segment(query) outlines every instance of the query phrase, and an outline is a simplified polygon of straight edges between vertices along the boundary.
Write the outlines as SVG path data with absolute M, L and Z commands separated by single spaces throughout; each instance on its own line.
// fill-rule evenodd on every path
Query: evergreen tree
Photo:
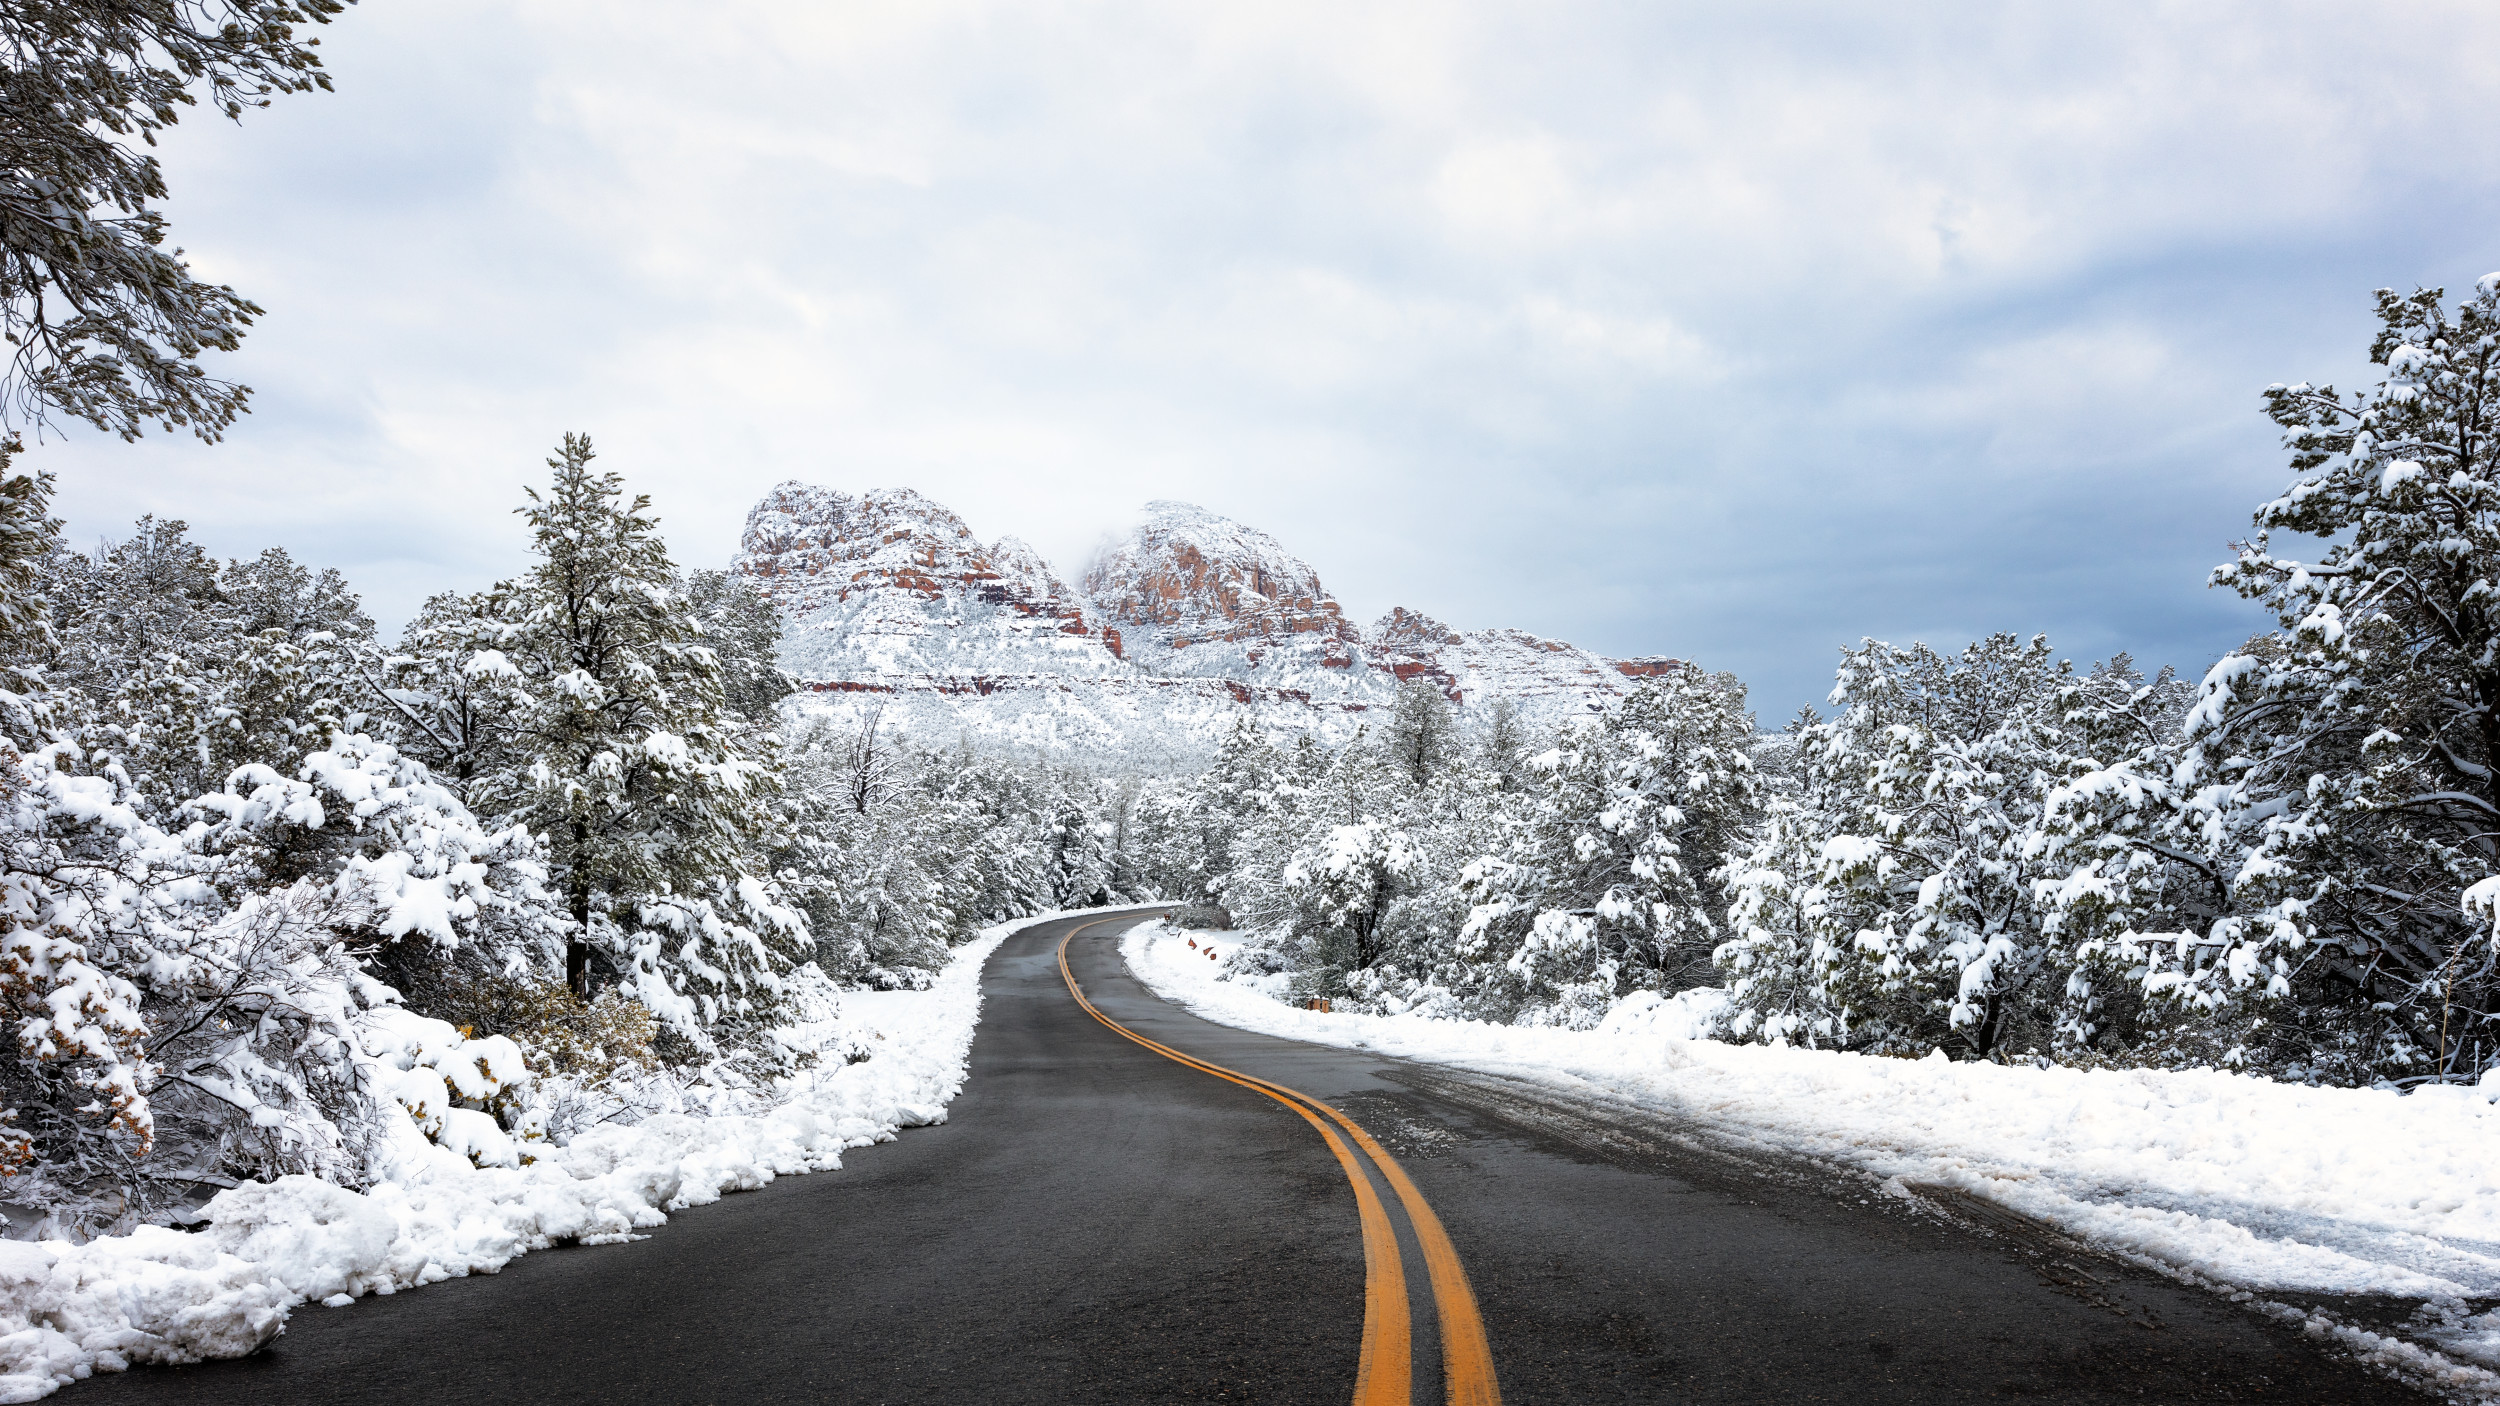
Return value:
M 1764 797 L 1752 769 L 1753 728 L 1742 684 L 1731 675 L 1687 670 L 1641 683 L 1604 716 L 1566 732 L 1558 749 L 1539 758 L 1534 806 L 1509 853 L 1478 857 L 1459 877 L 1458 889 L 1472 907 L 1460 939 L 1467 953 L 1504 968 L 1533 1019 L 1593 1025 L 1615 998 L 1634 990 L 1674 990 L 1698 984 L 1719 941 L 1726 898 L 1718 872 L 1748 836 Z
M 302 25 L 327 23 L 345 8 L 340 0 L 15 0 L 0 9 L 0 51 L 7 55 L 0 90 L 0 128 L 8 133 L 8 177 L 0 182 L 0 331 L 14 351 L 0 390 L 0 414 L 41 424 L 55 411 L 133 440 L 151 421 L 213 440 L 246 408 L 247 388 L 209 378 L 198 363 L 204 350 L 234 350 L 259 308 L 228 287 L 196 280 L 178 251 L 164 250 L 167 222 L 155 205 L 167 196 L 158 158 L 129 144 L 134 137 L 148 149 L 203 89 L 213 108 L 230 119 L 281 94 L 331 87 Z
M 1524 760 L 1528 749 L 1527 729 L 1520 719 L 1515 703 L 1507 697 L 1496 697 L 1487 706 L 1486 720 L 1478 743 L 1479 765 L 1492 779 L 1497 789 L 1506 792 L 1522 789 L 1525 784 Z
M 1389 954 L 1396 906 L 1428 876 L 1424 850 L 1405 830 L 1376 818 L 1330 826 L 1287 865 L 1282 874 L 1283 888 L 1302 902 L 1307 913 L 1302 935 L 1314 941 L 1316 959 L 1305 963 L 1311 986 L 1318 991 L 1347 992 L 1350 980 L 1377 967 Z
M 1062 774 L 1050 800 L 1045 843 L 1045 880 L 1053 908 L 1066 909 L 1101 906 L 1111 901 L 1113 854 L 1107 827 L 1096 819 L 1080 778 Z
M 791 678 L 778 667 L 778 649 L 783 627 L 781 615 L 743 576 L 718 570 L 698 569 L 687 574 L 684 587 L 687 603 L 700 625 L 702 643 L 712 649 L 720 674 L 724 699 L 731 712 L 753 724 L 770 725 L 781 701 L 795 690 Z
M 58 548 L 60 525 L 48 512 L 53 483 L 50 475 L 14 471 L 14 460 L 24 449 L 17 437 L 0 438 L 0 687 L 22 695 L 42 686 L 28 666 L 39 667 L 53 655 L 56 640 L 45 590 L 48 563 Z
M 1457 757 L 1456 728 L 1448 698 L 1430 680 L 1419 678 L 1405 681 L 1397 690 L 1389 717 L 1378 742 L 1390 765 L 1415 787 L 1422 788 L 1441 778 Z
M 362 731 L 362 717 L 352 717 L 346 699 L 354 685 L 353 665 L 325 632 L 300 645 L 273 628 L 254 635 L 228 637 L 214 661 L 172 652 L 139 660 L 114 695 L 92 714 L 84 736 L 98 757 L 111 759 L 131 777 L 137 805 L 160 823 L 176 825 L 176 812 L 194 797 L 224 788 L 237 768 L 259 765 L 289 776 L 340 732 Z
M 2104 968 L 2090 923 L 2058 920 L 2060 895 L 2080 896 L 2118 877 L 2130 852 L 2059 821 L 2079 797 L 2098 793 L 2116 747 L 2158 745 L 2181 697 L 2167 675 L 2147 686 L 2122 659 L 2086 677 L 2052 656 L 2044 639 L 1996 635 L 1949 658 L 1921 644 L 1902 649 L 1871 640 L 1844 654 L 1831 719 L 1796 731 L 1796 784 L 1774 806 L 1759 842 L 1730 868 L 1732 937 L 1717 953 L 1737 1009 L 1732 1029 L 1740 1036 L 1911 1053 L 1941 1050 L 1977 1059 L 2056 1053 L 2093 1042 L 2106 1023 L 2094 974 Z
M 546 838 L 555 879 L 577 929 L 566 953 L 566 983 L 587 997 L 594 948 L 620 969 L 630 993 L 684 1033 L 751 1023 L 769 1010 L 779 977 L 805 949 L 804 920 L 780 901 L 762 859 L 780 776 L 772 757 L 741 745 L 743 730 L 727 706 L 718 670 L 642 495 L 628 498 L 618 475 L 593 471 L 590 440 L 569 434 L 550 464 L 554 480 L 521 511 L 533 530 L 536 564 L 509 592 L 510 639 L 502 649 L 480 650 L 462 666 L 462 675 L 502 676 L 511 690 L 510 719 L 494 765 L 470 779 L 473 803 L 488 813 L 511 816 Z
M 2332 1081 L 2474 1078 L 2500 1060 L 2500 965 L 2488 902 L 2500 816 L 2500 480 L 2500 392 L 2500 274 L 2451 308 L 2439 290 L 2377 294 L 2378 329 L 2369 354 L 2385 375 L 2353 395 L 2306 384 L 2270 387 L 2267 411 L 2283 429 L 2294 481 L 2255 513 L 2259 534 L 2213 577 L 2271 610 L 2279 625 L 2216 664 L 2205 676 L 2178 749 L 2106 778 L 2086 828 L 2125 838 L 2173 870 L 2169 883 L 2139 885 L 2088 913 L 2114 966 L 2135 972 L 2143 999 L 2210 1033 L 2180 1050 Z M 2277 555 L 2271 533 L 2299 533 L 2328 543 L 2313 562 Z
M 793 902 L 807 914 L 817 966 L 837 981 L 885 989 L 925 987 L 954 943 L 970 938 L 981 878 L 974 872 L 981 839 L 962 810 L 926 784 L 928 761 L 891 737 L 878 712 L 854 728 L 840 728 L 820 719 L 796 728 L 789 739 L 783 826 L 773 862 Z M 863 755 L 873 760 L 863 786 Z
M 482 594 L 441 593 L 428 599 L 409 623 L 395 652 L 361 659 L 362 699 L 412 755 L 417 756 L 475 807 L 489 799 L 470 788 L 508 768 L 524 701 L 508 651 L 517 648 L 522 632 L 516 586 L 506 582 Z
M 1235 852 L 1244 831 L 1275 810 L 1282 763 L 1275 748 L 1248 712 L 1237 714 L 1219 743 L 1215 758 L 1193 788 L 1185 807 L 1172 886 L 1178 896 L 1220 903 L 1238 903 L 1245 895 L 1233 879 L 1244 870 Z
M 342 643 L 367 644 L 376 632 L 360 601 L 339 571 L 328 567 L 316 572 L 297 564 L 283 548 L 269 548 L 251 562 L 230 561 L 220 574 L 219 589 L 234 611 L 239 632 L 250 636 L 277 629 L 289 640 L 301 644 L 314 634 L 329 634 Z
M 219 563 L 189 538 L 185 522 L 142 517 L 129 539 L 103 545 L 92 556 L 56 549 L 48 560 L 44 590 L 51 603 L 57 653 L 47 661 L 47 675 L 56 685 L 75 688 L 98 702 L 120 692 L 136 673 L 171 659 L 196 670 L 213 668 L 239 628 L 235 610 L 219 583 Z

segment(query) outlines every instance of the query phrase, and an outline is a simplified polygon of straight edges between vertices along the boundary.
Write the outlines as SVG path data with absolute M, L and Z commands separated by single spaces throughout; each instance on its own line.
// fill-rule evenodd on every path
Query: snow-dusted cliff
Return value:
M 1507 628 L 1461 632 L 1402 607 L 1376 621 L 1362 651 L 1375 670 L 1403 679 L 1430 678 L 1461 705 L 1507 696 L 1526 714 L 1546 721 L 1587 711 L 1631 687 L 1632 678 L 1682 667 L 1678 661 L 1659 659 L 1615 661 L 1566 643 Z
M 1244 708 L 1281 737 L 1308 730 L 1341 742 L 1408 677 L 1427 677 L 1468 709 L 1498 696 L 1513 698 L 1528 718 L 1546 724 L 1595 711 L 1641 676 L 1681 666 L 1666 658 L 1618 661 L 1512 630 L 1460 632 L 1402 608 L 1381 619 L 1365 638 L 1311 569 L 1266 534 L 1185 503 L 1155 502 L 1131 536 L 1105 551 L 1072 590 L 1033 549 L 1011 536 L 986 546 L 948 509 L 908 489 L 854 495 L 788 481 L 752 510 L 735 567 L 790 616 L 782 664 L 804 683 L 801 706 L 854 717 L 874 706 L 914 732 L 1062 751 L 1129 756 L 1148 765 L 1200 755 Z
M 874 491 L 857 497 L 789 481 L 779 486 L 751 511 L 736 567 L 791 618 L 784 645 L 784 667 L 805 680 L 901 682 L 937 689 L 972 688 L 978 678 L 1000 675 L 1070 675 L 1089 678 L 1119 663 L 1120 636 L 1104 629 L 1032 549 L 1012 537 L 985 547 L 952 511 L 908 489 Z
M 1265 534 L 1183 502 L 1150 502 L 1145 521 L 1097 560 L 1084 578 L 1084 591 L 1093 607 L 1118 626 L 1129 643 L 1128 659 L 1152 674 L 1227 679 L 1309 695 L 1314 700 L 1366 704 L 1383 701 L 1396 683 L 1361 664 L 1359 635 L 1310 567 Z

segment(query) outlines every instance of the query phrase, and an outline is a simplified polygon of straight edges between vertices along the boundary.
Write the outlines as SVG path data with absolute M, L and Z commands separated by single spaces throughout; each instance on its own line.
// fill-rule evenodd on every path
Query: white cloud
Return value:
M 582 427 L 660 508 L 683 559 L 725 561 L 749 501 L 781 477 L 921 487 L 992 536 L 1015 531 L 1073 573 L 1105 526 L 1146 497 L 1189 497 L 1261 525 L 1313 562 L 1364 617 L 1400 601 L 1465 624 L 1499 621 L 1623 652 L 1688 652 L 1736 665 L 1782 700 L 1819 694 L 1830 645 L 1904 621 L 1961 620 L 2120 638 L 2182 658 L 2239 629 L 2195 590 L 2207 560 L 2279 474 L 2252 392 L 2273 378 L 2350 373 L 2372 285 L 2467 279 L 2500 256 L 2481 242 L 2499 210 L 2500 18 L 2478 5 L 1752 6 L 1453 4 L 1200 6 L 543 3 L 357 8 L 325 44 L 340 93 L 286 101 L 239 129 L 188 125 L 166 152 L 181 241 L 273 311 L 231 366 L 262 406 L 221 448 L 72 440 L 45 450 L 82 537 L 169 512 L 231 554 L 274 541 L 348 569 L 390 617 L 441 585 L 477 586 L 518 564 L 512 506 L 560 431 Z

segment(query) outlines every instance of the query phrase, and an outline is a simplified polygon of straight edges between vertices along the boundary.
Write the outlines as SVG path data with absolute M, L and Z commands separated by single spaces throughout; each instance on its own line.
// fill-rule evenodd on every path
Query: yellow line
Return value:
M 1263 1093 L 1292 1108 L 1321 1131 L 1353 1182 L 1363 1216 L 1367 1264 L 1366 1327 L 1355 1400 L 1361 1406 L 1377 1401 L 1406 1402 L 1410 1391 L 1410 1334 L 1406 1311 L 1403 1270 L 1385 1212 L 1359 1167 L 1313 1110 L 1340 1126 L 1382 1172 L 1403 1205 L 1424 1254 L 1441 1330 L 1446 1393 L 1450 1406 L 1499 1406 L 1500 1393 L 1481 1317 L 1461 1263 L 1436 1214 L 1394 1158 L 1361 1126 L 1333 1107 L 1290 1088 L 1212 1064 L 1143 1036 L 1099 1011 L 1082 992 L 1067 962 L 1067 947 L 1075 935 L 1110 918 L 1072 928 L 1058 946 L 1058 963 L 1071 994 L 1088 1014 L 1125 1037 L 1178 1062 Z M 1398 1367 L 1395 1386 L 1374 1377 L 1374 1363 L 1386 1355 L 1394 1337 Z M 1395 1329 L 1381 1331 L 1376 1351 L 1374 1325 L 1391 1316 L 1380 1309 L 1385 1284 L 1394 1286 Z
M 1390 1154 L 1365 1130 L 1334 1108 L 1320 1103 L 1319 1108 L 1343 1126 L 1383 1172 L 1403 1204 L 1423 1252 L 1434 1294 L 1441 1331 L 1445 1383 L 1449 1406 L 1500 1406 L 1500 1393 L 1487 1338 L 1472 1291 L 1454 1246 L 1421 1192 Z
M 1066 946 L 1075 934 L 1110 918 L 1073 928 L 1058 947 L 1058 963 L 1071 993 L 1088 1014 L 1125 1037 L 1187 1065 L 1261 1093 L 1289 1107 L 1319 1131 L 1352 1184 L 1357 1198 L 1366 1263 L 1365 1315 L 1353 1400 L 1356 1406 L 1410 1406 L 1412 1387 L 1411 1327 L 1402 1259 L 1386 1209 L 1343 1138 L 1309 1108 L 1235 1072 L 1182 1056 L 1138 1034 L 1096 1009 L 1078 986 L 1067 963 Z

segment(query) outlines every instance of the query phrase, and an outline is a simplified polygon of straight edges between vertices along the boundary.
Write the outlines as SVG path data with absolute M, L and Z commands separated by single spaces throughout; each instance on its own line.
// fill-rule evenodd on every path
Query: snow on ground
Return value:
M 630 1125 L 602 1125 L 520 1167 L 479 1167 L 413 1133 L 404 1175 L 362 1194 L 300 1175 L 228 1189 L 206 1204 L 204 1228 L 191 1233 L 155 1226 L 86 1243 L 0 1241 L 0 1402 L 33 1401 L 96 1371 L 247 1355 L 281 1332 L 290 1308 L 314 1299 L 332 1306 L 476 1273 L 492 1273 L 528 1251 L 566 1242 L 627 1241 L 679 1211 L 791 1175 L 839 1168 L 843 1151 L 893 1139 L 900 1129 L 938 1123 L 965 1080 L 985 958 L 1010 934 L 1056 914 L 996 926 L 959 950 L 927 992 L 841 992 L 838 1013 L 822 1011 L 796 1036 L 813 1048 L 853 1039 L 872 1051 L 866 1060 L 807 1070 L 776 1091 L 776 1104 L 762 1114 L 709 1116 L 669 1113 Z
M 1395 1016 L 1317 1013 L 1285 1005 L 1251 981 L 1223 980 L 1207 954 L 1210 934 L 1170 929 L 1156 922 L 1130 930 L 1121 951 L 1147 985 L 1207 1018 L 1251 1030 L 1537 1081 L 1567 1091 L 1669 1112 L 1748 1142 L 1862 1169 L 1896 1197 L 1921 1184 L 1950 1186 L 2192 1279 L 2249 1291 L 2388 1295 L 2424 1301 L 2418 1336 L 2461 1359 L 2500 1367 L 2500 1081 L 2413 1091 L 2301 1087 L 2221 1071 L 2077 1070 L 1887 1058 L 1696 1039 L 1719 992 L 1626 999 L 1599 1029 L 1580 1032 Z M 2487 1371 L 2394 1359 L 2388 1364 L 2480 1396 L 2500 1385 Z M 2406 1360 L 2406 1345 L 2339 1331 L 2359 1349 Z

